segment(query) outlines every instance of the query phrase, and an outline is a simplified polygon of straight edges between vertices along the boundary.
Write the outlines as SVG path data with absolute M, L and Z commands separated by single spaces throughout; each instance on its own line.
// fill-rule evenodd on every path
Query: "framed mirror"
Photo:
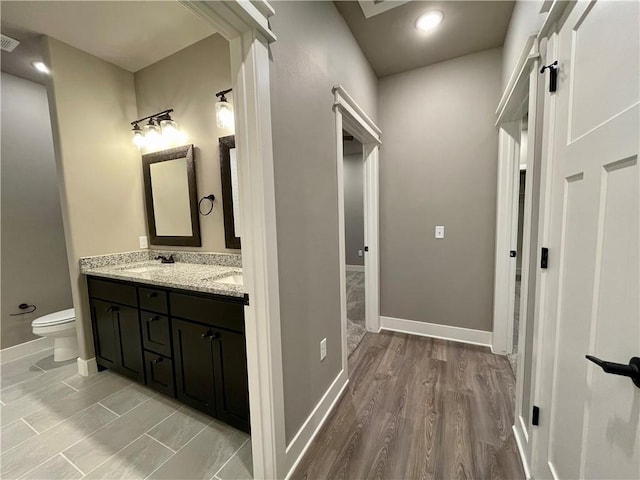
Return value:
M 193 152 L 193 145 L 189 145 L 147 154 L 142 156 L 147 219 L 150 244 L 157 245 L 192 246 L 201 246 L 201 241 L 197 202 L 195 167 Z
M 235 143 L 235 137 L 233 135 L 219 138 L 220 160 L 223 203 L 223 210 L 226 248 L 235 249 L 241 249 L 240 209 L 239 204 L 238 171 Z

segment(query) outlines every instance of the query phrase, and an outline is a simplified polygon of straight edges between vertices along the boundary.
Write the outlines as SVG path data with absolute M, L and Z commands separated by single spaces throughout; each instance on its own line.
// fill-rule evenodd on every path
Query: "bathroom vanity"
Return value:
M 244 431 L 249 431 L 249 410 L 244 319 L 243 308 L 247 301 L 240 284 L 241 272 L 238 268 L 208 265 L 175 264 L 161 265 L 157 262 L 146 262 L 141 264 L 121 265 L 82 269 L 86 273 L 97 364 L 101 368 L 111 369 L 145 385 Z

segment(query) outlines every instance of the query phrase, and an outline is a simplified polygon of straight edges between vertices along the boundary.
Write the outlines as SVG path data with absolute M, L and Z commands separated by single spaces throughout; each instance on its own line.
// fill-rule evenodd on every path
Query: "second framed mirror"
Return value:
M 223 209 L 225 236 L 225 247 L 231 249 L 241 249 L 241 237 L 238 178 L 238 169 L 235 142 L 235 137 L 232 135 L 219 138 L 221 176 L 223 203 Z

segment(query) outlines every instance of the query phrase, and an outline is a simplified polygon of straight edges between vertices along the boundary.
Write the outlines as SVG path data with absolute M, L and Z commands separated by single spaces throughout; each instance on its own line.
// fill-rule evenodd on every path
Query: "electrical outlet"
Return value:
M 148 248 L 148 237 L 146 236 L 140 236 L 139 239 L 139 248 L 144 249 Z
M 320 359 L 321 361 L 325 359 L 327 354 L 327 342 L 326 338 L 325 338 L 321 340 L 320 345 Z
M 444 232 L 445 227 L 443 226 L 436 226 L 435 229 L 435 238 L 438 239 L 443 239 L 445 235 L 445 230 Z
M 358 256 L 361 257 L 363 256 L 363 250 L 358 250 Z

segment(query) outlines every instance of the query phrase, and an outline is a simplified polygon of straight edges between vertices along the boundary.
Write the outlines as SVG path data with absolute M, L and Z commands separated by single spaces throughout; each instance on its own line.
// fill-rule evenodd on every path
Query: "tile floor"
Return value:
M 61 364 L 54 363 L 51 350 L 12 361 L 0 366 L 0 477 L 5 480 L 14 479 L 195 479 L 236 480 L 252 478 L 251 442 L 248 435 L 107 370 L 87 378 L 78 375 L 75 361 Z

